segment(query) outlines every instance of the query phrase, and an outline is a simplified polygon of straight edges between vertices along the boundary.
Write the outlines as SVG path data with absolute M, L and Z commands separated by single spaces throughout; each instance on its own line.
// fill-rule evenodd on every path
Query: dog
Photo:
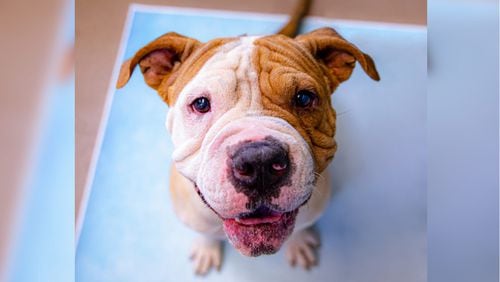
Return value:
M 265 36 L 244 36 L 214 39 L 205 43 L 173 32 L 164 34 L 143 47 L 122 65 L 116 87 L 121 89 L 127 82 L 138 64 L 147 85 L 156 90 L 161 98 L 169 107 L 165 125 L 172 138 L 175 147 L 170 178 L 170 190 L 175 213 L 185 224 L 202 235 L 195 243 L 191 256 L 196 274 L 204 274 L 213 268 L 220 269 L 222 258 L 222 243 L 226 238 L 242 255 L 253 256 L 276 253 L 285 242 L 287 260 L 293 265 L 298 264 L 307 269 L 316 264 L 319 238 L 311 228 L 325 210 L 331 194 L 325 169 L 332 160 L 337 149 L 335 139 L 336 113 L 331 103 L 331 95 L 340 84 L 349 78 L 357 61 L 369 77 L 377 81 L 379 77 L 373 59 L 329 27 L 296 36 L 297 30 L 310 5 L 308 0 L 300 1 L 286 26 L 276 34 Z

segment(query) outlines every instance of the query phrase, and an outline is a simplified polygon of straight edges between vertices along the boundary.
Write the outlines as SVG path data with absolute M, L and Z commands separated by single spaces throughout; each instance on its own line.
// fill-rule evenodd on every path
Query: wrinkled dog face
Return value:
M 142 49 L 122 67 L 119 86 L 126 83 L 136 64 L 140 65 L 146 81 L 171 107 L 167 117 L 166 126 L 172 137 L 175 148 L 173 158 L 178 171 L 192 181 L 205 203 L 223 219 L 225 232 L 233 245 L 243 254 L 252 256 L 275 253 L 292 231 L 298 208 L 306 202 L 313 192 L 316 175 L 324 170 L 335 153 L 335 112 L 331 106 L 330 95 L 340 83 L 349 77 L 357 60 L 372 78 L 379 79 L 371 58 L 346 41 L 331 29 L 321 29 L 293 39 L 280 35 L 218 39 L 203 44 L 193 39 L 170 33 L 157 39 Z

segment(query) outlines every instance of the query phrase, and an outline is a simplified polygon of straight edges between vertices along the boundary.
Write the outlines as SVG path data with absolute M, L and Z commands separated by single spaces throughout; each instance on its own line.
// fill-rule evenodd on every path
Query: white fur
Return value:
M 201 143 L 208 131 L 214 122 L 233 108 L 233 112 L 238 108 L 250 105 L 256 111 L 261 110 L 260 93 L 258 85 L 258 77 L 251 61 L 251 56 L 253 48 L 253 41 L 258 37 L 243 37 L 238 40 L 225 44 L 209 59 L 195 76 L 185 87 L 180 94 L 174 107 L 168 112 L 166 126 L 171 135 L 175 148 L 173 158 L 182 174 L 193 180 L 199 168 L 199 154 Z M 212 111 L 195 119 L 187 110 L 187 106 L 203 93 L 207 94 L 211 101 Z

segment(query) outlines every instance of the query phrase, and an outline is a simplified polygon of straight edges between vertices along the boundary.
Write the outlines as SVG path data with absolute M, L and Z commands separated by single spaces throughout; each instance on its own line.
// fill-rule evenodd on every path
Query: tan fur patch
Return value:
M 314 158 L 317 172 L 323 171 L 333 157 L 337 147 L 334 139 L 336 114 L 331 104 L 330 95 L 333 90 L 329 86 L 332 79 L 325 70 L 325 66 L 319 64 L 308 51 L 293 39 L 278 34 L 257 39 L 254 43 L 257 49 L 254 55 L 254 64 L 259 75 L 259 85 L 262 95 L 262 102 L 264 110 L 264 114 L 281 118 L 295 127 L 311 148 Z M 312 110 L 297 111 L 292 102 L 298 90 L 310 90 L 318 95 L 319 101 L 318 106 Z

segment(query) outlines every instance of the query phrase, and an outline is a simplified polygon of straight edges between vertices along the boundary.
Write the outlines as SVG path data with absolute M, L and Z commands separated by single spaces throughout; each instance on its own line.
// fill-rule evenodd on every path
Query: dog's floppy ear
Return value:
M 300 35 L 295 38 L 298 42 L 308 49 L 316 59 L 322 62 L 328 69 L 332 75 L 337 81 L 337 83 L 341 83 L 349 78 L 355 66 L 355 62 L 358 61 L 368 76 L 377 81 L 381 79 L 380 78 L 375 66 L 374 62 L 370 56 L 360 51 L 357 47 L 340 36 L 334 29 L 325 27 L 318 29 L 306 34 Z
M 180 35 L 174 32 L 170 32 L 163 35 L 154 40 L 136 52 L 134 56 L 123 63 L 121 67 L 116 87 L 121 88 L 127 84 L 137 64 L 139 65 L 145 81 L 152 88 L 157 89 L 163 80 L 171 75 L 178 67 L 181 63 L 185 61 L 188 57 L 201 43 L 194 39 Z

